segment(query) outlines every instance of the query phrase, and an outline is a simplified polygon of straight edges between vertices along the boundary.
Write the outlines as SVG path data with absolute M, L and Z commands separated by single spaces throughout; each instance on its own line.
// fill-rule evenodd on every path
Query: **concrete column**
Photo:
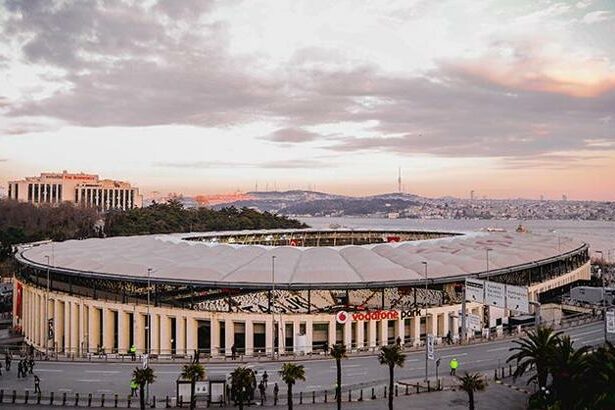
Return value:
M 78 306 L 76 302 L 73 301 L 68 304 L 70 311 L 70 322 L 69 343 L 70 353 L 77 354 L 78 350 L 79 338 L 78 334 L 80 322 L 79 324 L 79 313 Z
M 129 347 L 129 343 L 130 325 L 129 320 L 128 313 L 120 309 L 117 314 L 118 326 L 118 353 L 123 354 L 127 354 Z
M 344 325 L 344 343 L 346 347 L 347 351 L 351 351 L 354 347 L 352 344 L 352 324 L 353 324 L 351 320 L 348 320 Z
M 114 346 L 114 329 L 115 325 L 114 316 L 114 311 L 111 310 L 103 306 L 102 312 L 103 316 L 103 330 L 102 328 L 103 336 L 103 347 L 106 353 L 112 353 Z
M 87 339 L 88 327 L 86 326 L 87 316 L 87 312 L 82 300 L 78 305 L 78 319 L 79 317 L 78 326 L 78 340 L 77 344 L 78 348 L 78 351 L 80 355 L 84 354 L 87 349 Z
M 434 325 L 434 321 L 438 322 L 437 321 L 437 316 L 433 314 L 431 314 L 426 317 L 426 334 L 429 334 L 433 335 L 437 332 L 435 330 L 436 326 Z
M 443 319 L 442 328 L 442 333 L 439 335 L 442 337 L 446 337 L 449 331 L 449 314 L 450 313 L 446 312 L 442 314 Z
M 72 311 L 71 307 L 72 303 L 69 301 L 65 301 L 64 306 L 64 344 L 63 349 L 64 347 L 64 352 L 68 354 L 68 353 L 72 352 L 73 347 L 71 343 L 71 331 L 73 324 L 74 319 L 72 316 Z
M 46 348 L 45 343 L 47 339 L 47 335 L 48 325 L 46 321 L 48 319 L 46 316 L 46 309 L 45 307 L 47 303 L 45 295 L 39 295 L 39 305 L 41 321 L 40 322 L 40 330 L 39 335 L 40 339 L 39 344 L 42 348 Z M 49 316 L 51 316 L 52 312 L 49 312 Z
M 381 346 L 389 345 L 388 344 L 388 320 L 386 319 L 382 319 L 379 323 L 380 327 L 381 341 L 380 340 Z
M 187 354 L 193 354 L 195 350 L 196 350 L 198 346 L 197 335 L 197 322 L 194 317 L 190 316 L 186 316 L 186 344 Z
M 88 346 L 90 352 L 96 352 L 97 347 L 99 346 L 100 334 L 101 330 L 99 324 L 100 317 L 100 313 L 99 309 L 94 307 L 91 304 L 88 308 L 89 317 L 88 326 L 89 324 L 88 337 Z
M 187 354 L 186 343 L 186 318 L 182 316 L 176 317 L 176 350 L 178 355 L 183 355 Z
M 245 324 L 245 350 L 246 348 L 245 355 L 248 356 L 252 356 L 254 352 L 254 344 L 253 325 L 253 321 L 250 319 L 246 319 Z
M 395 334 L 396 342 L 398 337 L 401 339 L 401 344 L 403 347 L 405 340 L 405 319 L 399 319 L 396 322 L 396 323 L 395 330 L 396 328 Z
M 297 349 L 295 349 L 295 346 L 297 346 L 297 338 L 300 333 L 300 320 L 294 318 L 293 323 L 293 351 L 296 356 L 297 352 Z
M 265 338 L 266 354 L 270 355 L 273 351 L 273 326 L 272 322 L 269 317 L 265 321 Z
M 234 344 L 234 323 L 232 319 L 228 318 L 229 319 L 225 319 L 225 356 L 231 357 L 231 348 Z
M 218 319 L 212 316 L 210 324 L 211 340 L 211 355 L 216 356 L 220 354 L 220 327 Z
M 329 347 L 334 344 L 336 343 L 336 321 L 334 317 L 333 318 L 329 320 L 328 329 L 328 341 Z
M 307 347 L 306 352 L 310 353 L 312 352 L 313 340 L 313 322 L 311 317 L 307 316 L 306 319 L 306 341 Z
M 454 337 L 459 335 L 459 329 L 460 323 L 459 325 L 460 319 L 458 316 L 453 316 L 452 320 L 452 324 L 453 328 L 452 328 L 451 332 Z
M 160 315 L 153 313 L 151 315 L 152 327 L 151 332 L 152 354 L 160 354 Z
M 160 326 L 160 354 L 171 354 L 171 331 L 170 326 L 171 318 L 164 314 L 159 314 Z
M 419 316 L 415 316 L 412 318 L 411 329 L 411 334 L 413 341 L 413 345 L 416 346 L 420 345 L 421 325 L 421 317 Z
M 135 345 L 137 352 L 142 353 L 146 353 L 146 315 L 140 312 L 135 310 L 133 313 L 134 323 L 134 335 Z
M 364 321 L 360 320 L 355 322 L 357 339 L 357 349 L 360 349 L 364 347 Z
M 377 324 L 376 321 L 372 320 L 368 321 L 368 348 L 372 348 L 376 347 L 376 328 Z

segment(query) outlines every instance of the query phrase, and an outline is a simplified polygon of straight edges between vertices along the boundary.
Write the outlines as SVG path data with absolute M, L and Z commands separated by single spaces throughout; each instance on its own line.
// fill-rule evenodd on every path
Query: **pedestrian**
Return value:
M 40 394 L 41 393 L 40 384 L 40 379 L 38 375 L 34 375 L 34 393 L 36 393 Z
M 11 355 L 8 351 L 5 355 L 5 367 L 7 371 L 10 371 L 11 365 L 11 360 L 12 362 Z
M 136 361 L 136 346 L 133 344 L 132 344 L 129 350 L 130 356 L 131 354 L 131 359 L 133 362 Z
M 456 375 L 456 371 L 459 365 L 458 359 L 454 358 L 449 362 L 450 370 L 450 374 L 451 376 L 455 376 Z
M 397 346 L 401 346 L 401 338 L 399 335 L 396 339 L 396 344 Z
M 267 402 L 266 401 L 266 396 L 265 392 L 266 390 L 263 381 L 261 381 L 258 386 L 259 391 L 260 393 L 261 403 Z
M 33 370 L 35 363 L 35 362 L 32 356 L 28 359 L 28 363 L 29 373 L 32 374 L 33 374 Z
M 231 347 L 231 354 L 232 360 L 236 360 L 237 349 L 234 343 Z
M 137 395 L 138 383 L 135 381 L 137 380 L 133 378 L 130 383 L 131 395 L 131 397 L 136 397 Z
M 268 375 L 266 370 L 265 370 L 262 376 L 262 381 L 266 389 L 268 386 Z
M 0 377 L 2 374 L 2 365 L 0 362 Z
M 23 364 L 21 360 L 18 363 L 18 370 L 17 377 L 20 378 L 22 377 L 22 374 Z
M 274 404 L 277 404 L 278 399 L 278 395 L 279 391 L 278 383 L 276 382 L 274 385 L 273 391 L 274 397 Z
M 446 336 L 447 343 L 450 344 L 452 343 L 452 338 L 451 331 L 449 330 Z

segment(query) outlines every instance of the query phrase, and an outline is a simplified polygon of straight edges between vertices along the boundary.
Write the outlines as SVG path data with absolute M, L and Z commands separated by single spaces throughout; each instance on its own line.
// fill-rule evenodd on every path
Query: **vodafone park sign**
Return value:
M 403 319 L 414 316 L 421 312 L 418 310 L 406 310 L 402 311 L 392 310 L 376 310 L 378 311 L 362 312 L 357 312 L 349 313 L 345 311 L 340 311 L 336 313 L 336 321 L 340 324 L 344 324 L 351 320 L 352 321 L 368 321 L 391 320 Z

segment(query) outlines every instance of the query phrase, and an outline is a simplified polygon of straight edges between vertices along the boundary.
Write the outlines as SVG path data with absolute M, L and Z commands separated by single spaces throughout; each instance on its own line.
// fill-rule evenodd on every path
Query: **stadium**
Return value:
M 492 281 L 528 287 L 530 299 L 535 301 L 591 276 L 588 245 L 569 238 L 523 232 L 448 232 L 405 230 L 300 230 L 218 232 L 140 236 L 39 243 L 21 246 L 16 254 L 14 305 L 14 325 L 21 328 L 27 342 L 39 350 L 68 355 L 85 355 L 91 353 L 126 354 L 133 344 L 140 354 L 189 356 L 197 351 L 212 356 L 286 354 L 308 354 L 320 352 L 333 343 L 344 343 L 350 351 L 365 350 L 396 341 L 408 346 L 419 346 L 428 334 L 436 339 L 459 339 L 461 303 L 465 278 L 488 278 Z M 486 316 L 482 305 L 468 301 L 465 311 L 482 319 L 482 327 L 497 328 L 512 312 L 491 308 Z

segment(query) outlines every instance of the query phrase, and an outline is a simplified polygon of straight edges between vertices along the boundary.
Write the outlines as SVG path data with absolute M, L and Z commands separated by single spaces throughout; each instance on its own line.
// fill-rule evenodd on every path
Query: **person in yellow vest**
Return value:
M 136 397 L 137 394 L 136 393 L 139 386 L 135 379 L 133 378 L 130 383 L 131 395 L 131 397 Z
M 134 361 L 136 360 L 136 347 L 134 344 L 129 348 L 129 352 L 131 356 L 133 362 Z
M 453 358 L 450 362 L 449 364 L 450 368 L 450 375 L 455 376 L 457 368 L 458 368 L 459 364 L 458 360 L 455 358 Z

